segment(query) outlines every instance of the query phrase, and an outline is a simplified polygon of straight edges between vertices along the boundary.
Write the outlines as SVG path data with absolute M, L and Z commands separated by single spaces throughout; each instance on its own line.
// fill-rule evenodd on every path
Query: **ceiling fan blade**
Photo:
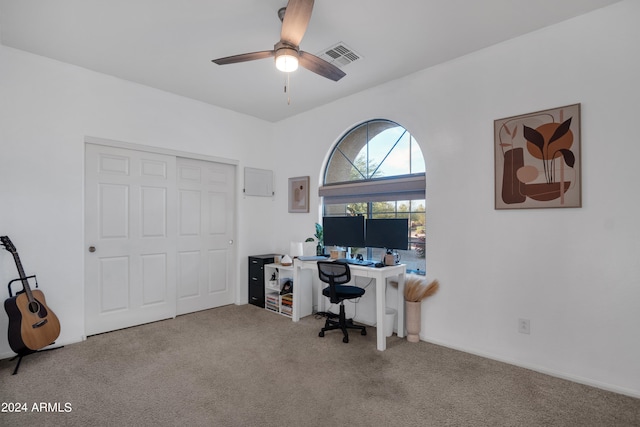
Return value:
M 314 0 L 289 0 L 284 17 L 281 30 L 281 41 L 297 47 L 300 43 L 305 33 L 310 20 L 314 4 Z
M 219 65 L 223 65 L 256 60 L 272 57 L 276 54 L 274 50 L 270 50 L 268 51 L 262 51 L 242 54 L 225 57 L 212 60 L 215 63 Z
M 315 73 L 332 80 L 338 81 L 347 74 L 334 65 L 312 54 L 300 50 L 299 55 L 299 65 Z

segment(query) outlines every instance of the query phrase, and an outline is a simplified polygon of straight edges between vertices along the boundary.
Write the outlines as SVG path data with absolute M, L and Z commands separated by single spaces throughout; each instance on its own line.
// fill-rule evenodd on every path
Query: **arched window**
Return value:
M 409 218 L 409 250 L 398 251 L 402 261 L 409 270 L 425 272 L 425 226 L 426 222 L 425 205 L 425 161 L 417 142 L 405 128 L 394 122 L 382 119 L 376 119 L 361 124 L 348 131 L 335 146 L 327 163 L 323 185 L 320 189 L 320 196 L 323 196 L 323 216 L 363 215 L 367 218 Z M 380 260 L 384 254 L 384 248 L 352 248 L 352 256 L 362 254 L 365 259 Z

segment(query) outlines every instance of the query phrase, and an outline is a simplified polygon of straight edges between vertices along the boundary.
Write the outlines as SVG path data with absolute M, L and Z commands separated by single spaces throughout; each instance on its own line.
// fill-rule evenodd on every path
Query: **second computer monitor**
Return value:
M 380 219 L 368 219 L 366 225 L 366 233 L 365 246 L 370 247 L 403 250 L 408 250 L 408 219 L 390 218 Z
M 323 217 L 323 240 L 325 246 L 360 247 L 365 247 L 365 224 L 363 216 L 343 216 L 339 217 Z

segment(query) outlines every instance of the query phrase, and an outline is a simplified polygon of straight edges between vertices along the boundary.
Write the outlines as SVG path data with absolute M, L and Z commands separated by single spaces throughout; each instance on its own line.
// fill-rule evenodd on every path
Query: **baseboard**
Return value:
M 77 343 L 86 340 L 86 336 L 82 335 L 79 340 L 73 340 L 57 341 L 52 345 L 42 348 L 45 349 L 53 349 Z M 18 356 L 12 351 L 0 353 L 0 360 L 9 359 Z
M 446 342 L 420 337 L 420 340 L 433 344 L 482 357 L 516 366 L 559 378 L 585 385 L 629 396 L 635 398 L 640 398 L 640 391 L 617 386 L 583 377 L 571 375 L 531 364 L 524 363 L 498 356 L 493 354 L 454 345 Z
M 13 352 L 3 352 L 5 353 L 0 353 L 0 360 L 9 359 L 10 359 L 16 356 L 17 355 Z

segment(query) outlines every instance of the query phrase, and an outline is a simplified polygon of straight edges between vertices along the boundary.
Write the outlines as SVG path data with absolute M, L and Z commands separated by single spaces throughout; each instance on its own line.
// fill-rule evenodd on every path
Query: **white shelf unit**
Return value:
M 264 265 L 265 301 L 265 309 L 272 312 L 291 318 L 296 321 L 300 318 L 311 314 L 312 310 L 312 293 L 311 288 L 307 289 L 299 289 L 293 281 L 294 275 L 294 266 L 284 266 L 280 264 L 273 263 Z M 289 280 L 293 283 L 293 288 L 291 293 L 280 294 L 283 287 Z

